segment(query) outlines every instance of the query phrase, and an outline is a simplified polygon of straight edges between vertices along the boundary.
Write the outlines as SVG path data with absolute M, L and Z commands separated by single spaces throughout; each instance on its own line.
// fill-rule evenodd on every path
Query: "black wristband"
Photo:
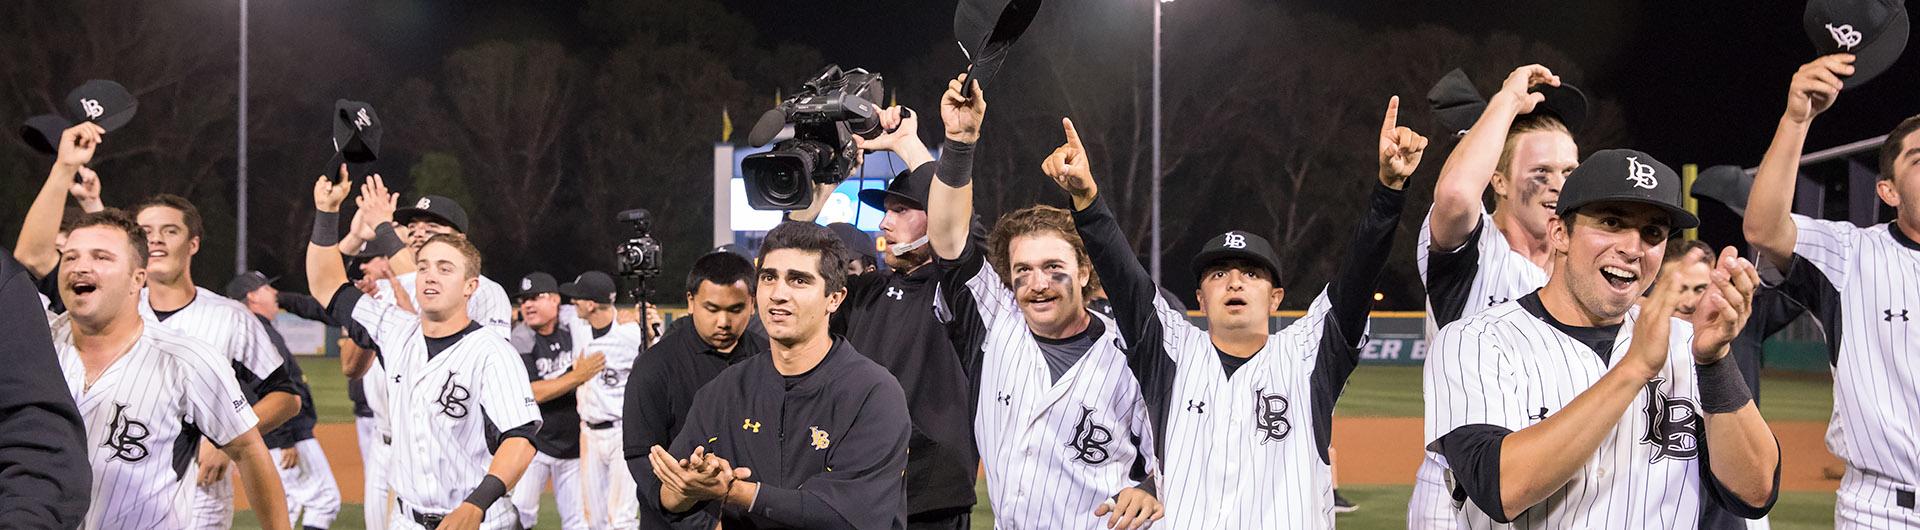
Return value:
M 404 242 L 400 239 L 391 223 L 382 223 L 375 228 L 375 237 L 362 252 L 362 255 L 391 257 L 405 247 Z
M 935 176 L 943 183 L 952 188 L 961 188 L 971 183 L 973 164 L 974 144 L 956 141 L 950 139 L 943 142 L 942 153 L 937 165 Z
M 1695 365 L 1699 385 L 1702 407 L 1706 413 L 1717 414 L 1735 412 L 1753 400 L 1751 390 L 1747 385 L 1737 362 L 1728 355 L 1713 363 L 1704 365 Z
M 484 512 L 486 510 L 507 493 L 507 489 L 502 480 L 495 476 L 488 474 L 472 492 L 465 498 L 464 503 L 473 505 L 479 508 Z
M 315 245 L 325 247 L 332 247 L 340 243 L 341 237 L 338 231 L 338 212 L 329 212 L 319 211 L 315 215 L 310 241 Z

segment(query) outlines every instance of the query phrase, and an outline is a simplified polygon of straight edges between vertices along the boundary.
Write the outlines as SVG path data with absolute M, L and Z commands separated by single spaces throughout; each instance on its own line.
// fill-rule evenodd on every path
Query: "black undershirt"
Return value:
M 1604 364 L 1609 364 L 1614 342 L 1617 338 L 1622 325 L 1617 323 L 1609 326 L 1585 327 L 1575 326 L 1558 321 L 1547 311 L 1539 297 L 1538 290 L 1522 297 L 1518 302 L 1524 310 L 1564 334 L 1587 346 L 1598 355 Z
M 425 337 L 427 358 L 430 360 L 458 342 L 467 334 L 481 329 L 481 325 L 471 320 L 468 325 L 459 331 L 444 337 Z
M 1216 347 L 1216 352 L 1227 377 L 1231 378 L 1236 371 L 1250 361 L 1252 357 L 1241 357 L 1235 356 L 1221 350 Z
M 1088 352 L 1105 333 L 1104 325 L 1099 319 L 1089 318 L 1089 325 L 1078 334 L 1060 339 L 1053 339 L 1040 336 L 1036 334 L 1034 336 L 1054 382 L 1058 382 L 1061 377 Z

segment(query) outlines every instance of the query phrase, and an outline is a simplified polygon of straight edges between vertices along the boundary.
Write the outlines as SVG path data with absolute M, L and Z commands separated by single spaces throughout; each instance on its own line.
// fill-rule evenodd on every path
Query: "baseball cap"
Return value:
M 847 248 L 857 256 L 863 256 L 878 259 L 879 255 L 874 239 L 870 235 L 851 224 L 842 222 L 837 222 L 826 225 L 829 229 L 835 233 Z
M 138 105 L 131 93 L 121 84 L 108 80 L 94 79 L 84 83 L 70 92 L 66 97 L 67 115 L 79 121 L 92 121 L 110 133 L 128 123 L 136 113 Z
M 1585 160 L 1567 178 L 1560 193 L 1556 214 L 1563 216 L 1595 203 L 1616 201 L 1637 202 L 1660 207 L 1670 215 L 1672 229 L 1684 229 L 1697 227 L 1699 222 L 1696 216 L 1683 207 L 1682 184 L 1679 174 L 1644 152 L 1624 149 L 1610 149 L 1594 153 Z
M 748 252 L 746 248 L 741 245 L 730 243 L 717 246 L 708 253 L 726 252 L 735 254 L 746 258 L 750 261 L 754 259 L 754 256 Z
M 560 293 L 558 283 L 552 275 L 542 272 L 534 272 L 522 277 L 519 283 L 518 290 L 512 295 L 516 300 L 534 295 L 546 293 Z
M 1690 190 L 1690 194 L 1695 198 L 1711 199 L 1724 205 L 1743 217 L 1751 189 L 1753 178 L 1737 165 L 1720 165 L 1706 168 L 1698 174 Z
M 926 163 L 917 168 L 901 172 L 892 179 L 884 190 L 872 189 L 861 190 L 858 195 L 860 202 L 868 206 L 882 211 L 886 211 L 885 200 L 889 196 L 908 201 L 911 208 L 925 210 L 936 164 Z
M 373 164 L 379 157 L 383 128 L 377 113 L 368 103 L 340 99 L 336 101 L 330 119 L 332 127 L 332 141 L 335 152 L 328 164 L 327 175 L 332 176 L 343 162 L 347 164 L 351 178 L 361 178 L 372 173 Z
M 19 130 L 22 140 L 36 151 L 50 155 L 56 155 L 61 136 L 66 129 L 71 127 L 73 123 L 58 114 L 44 114 L 29 118 L 23 123 Z
M 968 72 L 969 80 L 978 82 L 984 91 L 1005 61 L 1012 46 L 1033 21 L 1042 4 L 1041 0 L 960 0 L 955 12 L 954 32 L 962 50 L 971 63 Z
M 1890 68 L 1903 52 L 1909 36 L 1909 19 L 1901 0 L 1809 0 L 1803 19 L 1804 28 L 1819 56 L 1840 53 L 1855 54 L 1854 74 L 1845 78 L 1845 89 L 1851 89 L 1861 85 Z
M 1588 102 L 1583 92 L 1571 84 L 1563 81 L 1560 86 L 1544 85 L 1535 86 L 1530 89 L 1530 93 L 1538 93 L 1544 96 L 1543 101 L 1535 105 L 1535 110 L 1529 115 L 1550 115 L 1556 117 L 1571 133 L 1580 131 L 1585 122 L 1588 109 Z
M 227 297 L 237 300 L 242 300 L 250 293 L 277 280 L 277 278 L 271 278 L 258 271 L 248 271 L 236 276 L 226 284 L 223 292 Z
M 404 226 L 417 219 L 424 218 L 445 224 L 464 234 L 468 232 L 468 218 L 464 208 L 451 198 L 438 195 L 427 195 L 420 198 L 410 207 L 397 209 L 394 213 L 394 222 Z
M 573 282 L 564 284 L 559 287 L 559 292 L 569 298 L 595 301 L 599 303 L 612 303 L 615 297 L 616 291 L 615 283 L 612 277 L 604 272 L 596 271 L 588 271 L 578 276 Z
M 1441 130 L 1454 137 L 1464 136 L 1489 104 L 1477 91 L 1463 70 L 1456 68 L 1446 74 L 1431 87 L 1426 96 Z
M 1193 258 L 1190 265 L 1194 275 L 1198 277 L 1203 274 L 1207 267 L 1216 262 L 1231 259 L 1246 259 L 1266 268 L 1277 286 L 1280 278 L 1276 260 L 1271 244 L 1264 238 L 1241 230 L 1233 230 L 1219 235 L 1209 240 Z

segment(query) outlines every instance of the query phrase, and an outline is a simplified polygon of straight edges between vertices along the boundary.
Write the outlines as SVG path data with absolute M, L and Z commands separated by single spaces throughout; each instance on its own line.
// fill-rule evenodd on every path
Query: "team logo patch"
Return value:
M 126 404 L 116 403 L 114 414 L 110 422 L 109 431 L 102 446 L 115 451 L 111 458 L 131 463 L 141 461 L 150 454 L 143 441 L 149 436 L 149 430 L 145 423 L 129 417 L 125 414 Z
M 1633 182 L 1634 186 L 1647 189 L 1654 189 L 1658 186 L 1658 182 L 1655 176 L 1655 169 L 1653 166 L 1639 162 L 1636 157 L 1627 157 L 1626 159 L 1629 165 L 1629 170 L 1627 178 Z
M 762 425 L 760 422 L 755 422 L 749 418 L 743 420 L 742 429 L 755 433 L 759 432 Z
M 1655 378 L 1647 383 L 1647 405 L 1643 410 L 1647 417 L 1648 430 L 1639 442 L 1654 446 L 1655 450 L 1650 463 L 1658 462 L 1663 459 L 1692 460 L 1699 456 L 1703 421 L 1695 404 L 1686 398 L 1670 398 L 1659 386 L 1666 382 L 1665 378 Z
M 439 392 L 439 396 L 435 403 L 441 407 L 441 412 L 452 418 L 458 419 L 467 417 L 469 410 L 466 401 L 471 397 L 469 389 L 455 382 L 454 377 L 456 373 L 449 373 Z
M 431 203 L 430 199 L 426 197 L 421 197 L 417 202 L 415 208 L 421 209 L 425 209 L 429 208 Z
M 604 368 L 599 376 L 604 386 L 615 388 L 619 388 L 623 387 L 622 379 L 625 374 L 625 370 L 618 370 L 611 368 Z
M 521 282 L 520 288 L 522 292 L 532 289 L 533 284 L 530 278 L 523 278 Z
M 1887 309 L 1883 311 L 1883 321 L 1888 322 L 1894 321 L 1896 319 L 1903 322 L 1908 322 L 1909 320 L 1908 310 L 1904 309 L 1897 310 Z
M 1242 249 L 1246 247 L 1247 243 L 1244 235 L 1232 233 L 1228 233 L 1223 236 L 1222 246 L 1229 248 Z
M 831 442 L 828 433 L 814 426 L 810 426 L 810 445 L 817 450 L 824 450 L 830 448 Z
M 1203 401 L 1187 400 L 1186 410 L 1192 412 L 1199 414 L 1203 414 L 1205 413 L 1204 409 L 1207 404 Z
M 1291 431 L 1291 424 L 1286 415 L 1290 404 L 1284 396 L 1277 394 L 1265 394 L 1263 389 L 1256 389 L 1255 414 L 1256 423 L 1255 430 L 1261 444 L 1284 441 Z
M 1073 436 L 1065 446 L 1075 451 L 1073 459 L 1089 465 L 1097 465 L 1108 461 L 1111 455 L 1106 446 L 1113 441 L 1111 430 L 1094 422 L 1092 416 L 1094 409 L 1083 405 L 1082 417 L 1076 424 Z
M 104 112 L 104 106 L 96 99 L 92 99 L 82 98 L 81 101 L 83 109 L 88 119 L 95 119 L 100 117 Z
M 1854 29 L 1851 24 L 1844 24 L 1837 27 L 1829 23 L 1830 24 L 1823 24 L 1839 47 L 1851 51 L 1863 41 L 1864 34 Z
M 904 291 L 895 287 L 890 286 L 884 291 L 884 296 L 897 300 L 903 300 Z

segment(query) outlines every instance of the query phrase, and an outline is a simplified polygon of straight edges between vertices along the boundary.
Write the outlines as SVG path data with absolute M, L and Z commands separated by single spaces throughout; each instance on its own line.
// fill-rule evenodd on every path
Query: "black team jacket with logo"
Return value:
M 684 514 L 669 514 L 670 520 L 700 511 L 718 517 L 727 530 L 784 528 L 881 530 L 905 528 L 905 473 L 910 425 L 903 392 L 894 378 L 883 368 L 858 352 L 844 340 L 836 338 L 829 352 L 817 366 L 802 375 L 784 376 L 776 370 L 771 355 L 754 355 L 726 369 L 696 394 L 684 428 L 678 434 L 669 452 L 681 458 L 700 446 L 738 467 L 750 468 L 760 488 L 751 510 L 743 510 L 705 501 Z

